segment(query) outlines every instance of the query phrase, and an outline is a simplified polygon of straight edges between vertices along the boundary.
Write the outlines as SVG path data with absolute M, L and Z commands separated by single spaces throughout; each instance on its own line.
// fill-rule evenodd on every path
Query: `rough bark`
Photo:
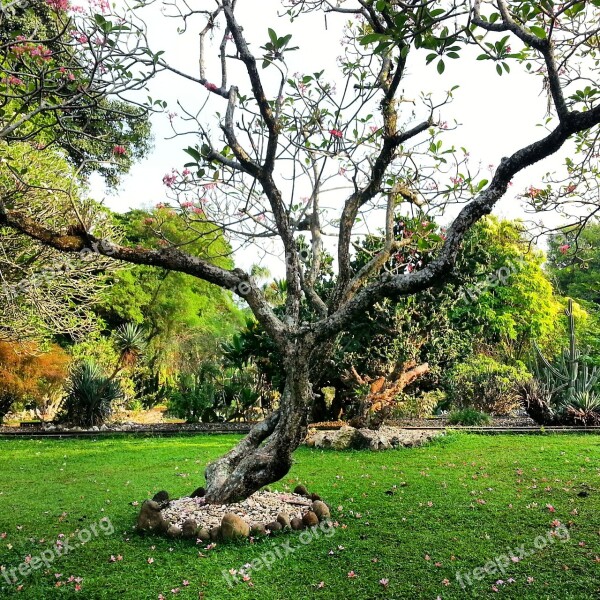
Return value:
M 272 413 L 263 421 L 255 426 L 248 435 L 226 454 L 207 466 L 205 473 L 207 484 L 206 498 L 208 502 L 219 504 L 234 502 L 247 497 L 262 487 L 279 480 L 289 471 L 292 465 L 292 454 L 306 436 L 308 417 L 312 403 L 313 396 L 308 374 L 308 359 L 305 354 L 290 356 L 285 387 L 278 410 Z

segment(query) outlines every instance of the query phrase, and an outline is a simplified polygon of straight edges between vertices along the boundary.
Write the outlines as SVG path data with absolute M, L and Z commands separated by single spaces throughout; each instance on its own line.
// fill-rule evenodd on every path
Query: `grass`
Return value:
M 0 596 L 32 599 L 61 598 L 156 600 L 162 593 L 166 598 L 209 599 L 258 598 L 262 600 L 303 600 L 307 598 L 401 599 L 500 598 L 529 599 L 588 599 L 600 596 L 600 442 L 596 436 L 481 436 L 456 434 L 423 448 L 379 453 L 322 451 L 302 448 L 296 452 L 296 465 L 278 487 L 286 490 L 301 481 L 324 497 L 333 507 L 333 517 L 340 523 L 332 537 L 322 536 L 303 546 L 296 532 L 253 543 L 223 544 L 208 550 L 191 542 L 139 536 L 131 530 L 139 509 L 131 505 L 165 488 L 173 497 L 188 494 L 202 482 L 205 463 L 230 448 L 237 437 L 212 435 L 170 438 L 103 438 L 99 440 L 0 440 L 0 535 L 0 563 L 10 569 L 50 548 L 61 533 L 68 536 L 96 524 L 98 536 L 21 580 L 21 590 L 0 578 Z M 228 588 L 221 571 L 237 568 L 279 547 L 282 557 L 270 568 L 251 573 L 252 586 L 242 582 Z M 510 550 L 518 556 L 521 545 L 530 555 L 508 566 L 505 575 L 484 573 L 481 582 L 473 578 L 472 571 Z M 535 550 L 556 519 L 569 526 L 567 540 L 555 538 L 542 549 Z M 97 523 L 106 516 L 116 531 L 107 536 Z M 470 574 L 473 585 L 461 588 L 455 574 Z M 54 587 L 71 576 L 83 578 L 78 592 L 74 582 Z M 281 544 L 296 549 L 285 556 Z M 515 581 L 496 585 L 497 579 Z M 124 558 L 110 563 L 111 556 Z

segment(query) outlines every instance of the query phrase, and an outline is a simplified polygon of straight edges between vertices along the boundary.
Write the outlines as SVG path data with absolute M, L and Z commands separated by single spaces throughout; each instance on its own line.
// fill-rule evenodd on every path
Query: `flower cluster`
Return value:
M 66 11 L 70 8 L 70 4 L 69 0 L 46 0 L 46 4 L 51 8 L 56 11 Z
M 43 60 L 50 60 L 52 57 L 52 51 L 41 44 L 35 44 L 27 41 L 26 36 L 17 36 L 16 41 L 19 42 L 24 42 L 19 44 L 13 45 L 11 49 L 14 54 L 19 57 L 24 56 L 29 56 L 35 58 L 39 58 Z

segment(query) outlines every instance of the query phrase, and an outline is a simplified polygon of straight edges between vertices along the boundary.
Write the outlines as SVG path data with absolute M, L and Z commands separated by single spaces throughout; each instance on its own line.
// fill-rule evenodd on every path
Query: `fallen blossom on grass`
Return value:
M 154 562 L 154 558 L 151 557 L 147 559 L 147 563 L 149 564 L 153 564 Z
M 347 575 L 348 578 L 356 578 L 356 576 L 357 576 L 353 570 L 351 570 Z
M 386 588 L 388 587 L 389 583 L 389 579 L 385 578 L 383 578 L 379 580 L 379 584 Z

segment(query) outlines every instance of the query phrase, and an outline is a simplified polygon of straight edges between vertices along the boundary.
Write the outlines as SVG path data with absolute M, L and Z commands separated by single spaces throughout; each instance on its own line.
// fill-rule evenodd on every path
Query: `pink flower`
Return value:
M 82 587 L 79 583 L 77 584 L 76 584 L 74 589 L 76 590 L 74 591 L 81 591 Z
M 356 578 L 356 576 L 357 576 L 353 570 L 351 570 L 347 575 L 348 578 Z
M 113 154 L 118 155 L 116 156 L 121 156 L 126 154 L 126 148 L 122 145 L 115 145 L 113 148 Z
M 218 90 L 218 88 L 214 83 L 210 83 L 208 82 L 204 84 L 205 88 L 209 90 L 209 91 L 213 91 L 213 92 Z
M 445 586 L 449 586 L 450 585 L 450 581 L 446 578 L 442 580 L 442 584 Z
M 189 581 L 187 580 L 183 580 L 182 585 L 185 587 L 189 586 Z
M 383 578 L 379 580 L 379 584 L 386 588 L 388 587 L 389 583 L 389 579 L 385 578 Z
M 184 201 L 186 202 L 182 202 L 181 205 L 182 208 L 192 208 L 194 205 L 194 203 L 190 201 Z
M 154 559 L 151 557 L 147 559 L 147 563 L 149 564 L 153 564 L 154 563 Z
M 330 129 L 329 132 L 332 136 L 337 138 L 341 138 L 343 137 L 343 133 L 341 130 L 337 129 Z
M 558 249 L 562 254 L 566 254 L 570 248 L 570 245 L 568 244 L 562 244 Z
M 23 80 L 13 75 L 10 75 L 10 76 L 4 79 L 2 81 L 11 85 L 20 86 L 18 85 L 23 85 Z
M 57 11 L 65 11 L 69 9 L 69 1 L 67 0 L 46 0 L 46 3 L 53 9 Z
M 151 218 L 145 218 L 143 222 L 146 225 L 150 225 L 154 223 L 155 221 L 155 219 Z
M 557 511 L 556 510 L 551 504 L 547 504 L 546 507 L 549 511 L 549 512 L 553 513 Z
M 169 173 L 171 174 L 165 174 L 162 179 L 164 185 L 170 188 L 175 184 L 177 178 L 175 174 L 173 173 Z
M 321 589 L 325 587 L 325 583 L 326 582 L 322 581 L 317 584 L 317 588 Z

